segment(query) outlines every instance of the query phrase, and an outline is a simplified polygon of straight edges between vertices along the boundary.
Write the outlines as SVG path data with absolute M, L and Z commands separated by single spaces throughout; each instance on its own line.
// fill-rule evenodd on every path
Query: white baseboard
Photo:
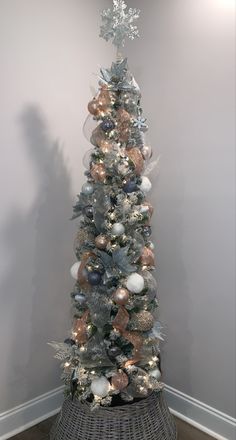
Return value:
M 236 436 L 236 420 L 229 416 L 179 391 L 166 385 L 165 392 L 171 412 L 179 418 L 187 422 L 218 440 L 235 440 Z M 15 435 L 31 427 L 57 413 L 61 406 L 63 399 L 63 387 L 60 387 L 10 410 L 0 414 L 0 440 L 6 440 Z
M 171 387 L 166 385 L 165 390 L 168 404 L 172 413 L 177 417 L 183 420 L 202 431 L 219 440 L 236 440 L 236 419 L 233 418 L 201 402 Z
M 54 415 L 59 411 L 63 400 L 63 391 L 64 387 L 60 387 L 16 407 L 12 409 L 0 414 L 0 440 L 4 440 L 8 439 L 17 434 L 29 428 Z

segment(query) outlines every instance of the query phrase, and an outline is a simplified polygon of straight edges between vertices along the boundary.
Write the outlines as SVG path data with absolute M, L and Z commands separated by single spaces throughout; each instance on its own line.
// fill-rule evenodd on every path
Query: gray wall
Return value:
M 1 147 L 0 176 L 1 199 L 0 234 L 0 350 L 1 354 L 0 371 L 0 413 L 60 385 L 58 362 L 52 358 L 54 352 L 46 343 L 51 340 L 62 340 L 70 327 L 69 314 L 70 303 L 69 295 L 73 282 L 69 274 L 70 265 L 74 262 L 73 247 L 75 224 L 69 221 L 72 211 L 73 198 L 82 184 L 83 177 L 82 159 L 88 147 L 82 132 L 82 126 L 87 114 L 87 103 L 91 97 L 90 84 L 96 84 L 97 79 L 92 73 L 98 71 L 100 65 L 109 65 L 114 51 L 99 38 L 99 9 L 108 6 L 109 1 L 47 0 L 0 0 L 0 58 L 1 62 L 0 77 L 0 143 Z
M 165 379 L 168 384 L 228 414 L 234 414 L 234 287 L 234 189 L 233 52 L 232 0 L 172 0 L 152 1 L 130 0 L 130 4 L 143 8 L 141 24 L 142 39 L 128 46 L 130 65 L 142 87 L 144 108 L 150 124 L 150 137 L 154 150 L 161 155 L 161 171 L 158 179 L 154 178 L 155 186 L 152 197 L 156 210 L 153 229 L 158 258 L 159 289 L 162 321 L 167 324 L 168 343 L 165 347 Z M 112 48 L 98 38 L 99 9 L 108 5 L 111 1 L 53 0 L 0 0 L 0 60 L 0 102 L 1 116 L 0 139 L 1 150 L 0 289 L 1 300 L 0 323 L 0 413 L 60 385 L 59 370 L 46 341 L 63 339 L 69 326 L 69 292 L 73 284 L 69 275 L 69 267 L 74 261 L 72 249 L 75 227 L 69 220 L 74 196 L 83 181 L 82 158 L 88 147 L 81 130 L 90 96 L 89 84 L 97 79 L 91 75 L 102 65 L 109 65 L 112 58 Z
M 152 198 L 156 209 L 156 215 L 153 227 L 158 259 L 159 288 L 161 319 L 167 326 L 167 344 L 164 348 L 165 381 L 173 387 L 223 412 L 235 416 L 235 75 L 235 38 L 234 34 L 235 2 L 228 0 L 145 0 L 131 0 L 130 5 L 143 9 L 140 23 L 141 39 L 129 45 L 129 61 L 143 92 L 143 104 L 150 127 L 149 136 L 155 153 L 161 156 L 159 179 L 154 179 L 155 187 Z

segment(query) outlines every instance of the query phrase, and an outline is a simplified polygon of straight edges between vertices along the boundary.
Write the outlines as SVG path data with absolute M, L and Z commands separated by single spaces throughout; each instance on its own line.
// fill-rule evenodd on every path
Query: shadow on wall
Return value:
M 34 168 L 34 174 L 38 181 L 38 191 L 33 205 L 27 214 L 21 212 L 18 208 L 12 211 L 6 223 L 6 227 L 3 232 L 5 239 L 5 244 L 9 257 L 9 269 L 1 286 L 2 298 L 1 319 L 6 338 L 3 342 L 4 357 L 0 370 L 1 378 L 0 401 L 0 412 L 4 411 L 41 394 L 59 385 L 59 368 L 53 357 L 53 353 L 47 342 L 54 339 L 59 340 L 64 339 L 66 329 L 70 326 L 67 314 L 69 307 L 69 291 L 71 284 L 68 268 L 72 262 L 72 247 L 73 233 L 69 218 L 71 213 L 72 201 L 70 190 L 70 180 L 67 167 L 64 161 L 63 155 L 57 143 L 53 142 L 49 135 L 47 126 L 40 112 L 36 106 L 30 106 L 24 109 L 20 119 L 23 131 L 27 153 Z
M 184 391 L 184 385 L 191 393 L 192 387 L 191 359 L 194 355 L 191 351 L 193 341 L 193 337 L 189 312 L 192 306 L 189 293 L 190 289 L 188 283 L 183 253 L 184 246 L 183 231 L 184 220 L 183 213 L 183 199 L 185 192 L 185 184 L 182 170 L 180 165 L 175 171 L 174 176 L 165 174 L 165 170 L 168 170 L 168 166 L 165 162 L 165 160 L 170 163 L 172 159 L 163 154 L 160 166 L 161 171 L 158 181 L 158 188 L 154 202 L 155 207 L 157 212 L 153 238 L 157 245 L 156 255 L 158 260 L 157 271 L 157 275 L 159 288 L 160 310 L 160 320 L 163 324 L 163 331 L 165 335 L 165 341 L 162 345 L 161 350 L 162 355 L 163 381 L 170 386 L 174 386 L 179 390 Z M 176 345 L 176 338 L 179 343 Z M 184 339 L 180 336 L 184 334 Z

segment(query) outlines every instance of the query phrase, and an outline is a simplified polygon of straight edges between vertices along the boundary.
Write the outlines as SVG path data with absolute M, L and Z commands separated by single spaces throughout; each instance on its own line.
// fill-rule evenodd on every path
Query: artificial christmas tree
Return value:
M 104 440 L 139 440 L 176 439 L 175 425 L 167 407 L 162 391 L 159 344 L 162 339 L 161 326 L 155 317 L 158 307 L 157 284 L 152 274 L 154 267 L 154 246 L 151 240 L 151 220 L 153 209 L 146 197 L 151 188 L 151 182 L 147 176 L 152 150 L 145 142 L 146 120 L 142 114 L 140 89 L 128 69 L 127 60 L 120 53 L 126 37 L 133 39 L 139 34 L 135 23 L 140 11 L 127 8 L 123 0 L 113 0 L 113 8 L 102 12 L 101 36 L 107 40 L 112 39 L 117 49 L 117 58 L 109 70 L 101 68 L 98 93 L 88 105 L 89 115 L 83 130 L 93 146 L 84 159 L 86 180 L 74 208 L 73 219 L 79 218 L 80 222 L 75 244 L 76 263 L 71 267 L 71 276 L 77 280 L 72 293 L 73 311 L 73 323 L 70 335 L 64 342 L 50 344 L 57 350 L 56 357 L 62 361 L 63 376 L 66 386 L 66 397 L 60 414 L 51 433 L 51 439 Z

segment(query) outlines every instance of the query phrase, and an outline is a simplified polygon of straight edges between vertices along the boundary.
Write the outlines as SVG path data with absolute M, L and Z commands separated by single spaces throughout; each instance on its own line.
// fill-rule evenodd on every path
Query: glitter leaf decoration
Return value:
M 127 9 L 127 6 L 124 0 L 113 0 L 113 9 L 108 8 L 101 13 L 102 20 L 103 24 L 101 26 L 100 36 L 108 42 L 111 38 L 114 45 L 118 48 L 124 46 L 126 37 L 132 40 L 139 36 L 139 32 L 137 27 L 133 22 L 138 19 L 140 14 L 140 10 L 131 8 Z

